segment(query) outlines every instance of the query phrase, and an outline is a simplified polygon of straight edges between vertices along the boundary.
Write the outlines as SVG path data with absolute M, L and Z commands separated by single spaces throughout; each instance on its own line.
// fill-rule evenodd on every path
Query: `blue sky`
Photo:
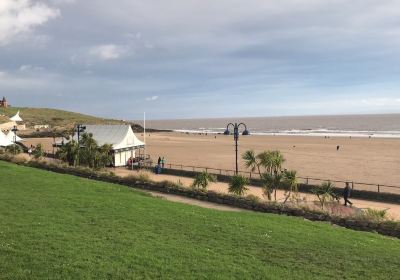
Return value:
M 122 119 L 139 119 L 146 110 L 147 117 L 155 119 L 219 117 L 378 113 L 400 113 L 400 1 L 345 0 L 246 0 L 193 1 L 187 0 L 15 0 L 0 0 L 0 95 L 6 95 L 12 104 L 22 106 L 51 107 Z

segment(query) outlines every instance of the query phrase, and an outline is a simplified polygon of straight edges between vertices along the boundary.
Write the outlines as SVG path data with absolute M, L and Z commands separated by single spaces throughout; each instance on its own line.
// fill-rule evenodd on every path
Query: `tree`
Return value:
M 286 186 L 285 195 L 286 196 L 284 202 L 282 203 L 286 203 L 288 199 L 292 196 L 293 193 L 297 195 L 298 194 L 298 190 L 297 186 L 298 186 L 297 172 L 293 170 L 286 170 L 283 172 L 284 184 Z
M 39 159 L 43 157 L 44 153 L 43 147 L 42 144 L 38 143 L 32 152 L 32 154 L 35 159 Z
M 206 190 L 208 186 L 211 182 L 216 182 L 216 178 L 214 175 L 210 174 L 206 171 L 204 171 L 196 175 L 196 176 L 192 185 L 193 188 L 201 189 Z
M 242 156 L 242 158 L 245 162 L 245 166 L 249 169 L 250 167 L 251 172 L 255 172 L 257 170 L 260 175 L 261 175 L 260 166 L 260 161 L 258 156 L 256 155 L 255 154 L 254 150 L 247 150 Z
M 323 211 L 325 203 L 328 201 L 338 200 L 339 198 L 334 191 L 335 186 L 332 182 L 328 181 L 327 182 L 323 182 L 320 186 L 316 186 L 312 191 L 317 197 L 318 198 L 321 205 L 321 208 Z
M 76 166 L 78 163 L 79 149 L 79 145 L 77 141 L 73 140 L 72 140 L 60 147 L 58 151 L 56 152 L 56 156 L 61 160 L 66 162 L 71 166 Z
M 256 155 L 253 150 L 248 150 L 242 155 L 242 159 L 246 162 L 245 163 L 246 168 L 250 168 L 252 172 L 257 171 L 262 179 L 262 173 L 267 173 L 272 175 L 281 171 L 282 167 L 285 160 L 283 155 L 279 150 L 271 151 L 264 151 Z M 261 170 L 263 167 L 263 172 Z
M 271 200 L 271 196 L 273 192 L 275 201 L 277 200 L 276 193 L 277 193 L 277 189 L 282 186 L 283 182 L 283 174 L 281 173 L 275 173 L 271 175 L 272 174 L 267 173 L 263 173 L 261 178 L 263 186 L 263 191 L 266 196 L 267 196 L 268 200 Z
M 112 155 L 111 153 L 112 145 L 108 144 L 105 144 L 99 147 L 97 143 L 91 134 L 84 133 L 79 142 L 72 140 L 63 146 L 57 151 L 57 155 L 61 160 L 66 161 L 70 165 L 76 166 L 78 164 L 82 164 L 87 166 L 91 168 L 98 169 L 104 168 L 112 163 Z
M 272 151 L 264 151 L 256 155 L 253 150 L 248 150 L 241 156 L 245 162 L 246 168 L 250 168 L 252 172 L 257 170 L 263 184 L 263 191 L 269 200 L 271 200 L 271 196 L 273 192 L 275 193 L 274 197 L 276 198 L 276 189 L 280 187 L 283 183 L 282 166 L 285 160 L 283 155 L 280 151 L 276 150 Z
M 246 191 L 249 189 L 245 187 L 249 182 L 248 178 L 241 175 L 234 175 L 229 183 L 229 187 L 228 190 L 229 192 L 240 196 L 244 195 L 245 191 Z

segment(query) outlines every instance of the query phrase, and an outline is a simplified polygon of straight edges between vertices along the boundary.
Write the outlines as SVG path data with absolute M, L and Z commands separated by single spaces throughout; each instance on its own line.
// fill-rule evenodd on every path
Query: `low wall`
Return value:
M 18 164 L 64 174 L 68 174 L 85 178 L 128 186 L 129 187 L 178 195 L 205 201 L 232 206 L 239 208 L 265 213 L 282 214 L 290 216 L 304 217 L 306 219 L 313 221 L 324 221 L 351 229 L 362 231 L 376 232 L 385 235 L 400 238 L 400 222 L 390 221 L 384 221 L 380 222 L 357 218 L 346 218 L 334 216 L 327 213 L 315 210 L 305 209 L 283 204 L 272 202 L 265 202 L 253 197 L 242 197 L 210 191 L 195 190 L 183 187 L 167 181 L 158 183 L 140 181 L 134 177 L 119 177 L 109 173 L 96 172 L 86 168 L 65 167 L 32 161 Z

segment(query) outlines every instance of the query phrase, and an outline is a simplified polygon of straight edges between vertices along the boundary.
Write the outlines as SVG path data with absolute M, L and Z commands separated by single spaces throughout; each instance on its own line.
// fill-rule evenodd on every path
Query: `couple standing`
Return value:
M 159 155 L 158 162 L 158 166 L 162 166 L 160 167 L 164 168 L 165 164 L 166 161 L 164 157 L 161 158 Z

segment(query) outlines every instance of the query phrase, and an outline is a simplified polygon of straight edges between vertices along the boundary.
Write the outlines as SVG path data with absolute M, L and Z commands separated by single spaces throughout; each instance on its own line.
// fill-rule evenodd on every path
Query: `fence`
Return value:
M 384 192 L 387 193 L 391 193 L 400 194 L 400 186 L 396 186 L 381 184 L 375 184 L 358 182 L 337 180 L 333 180 L 325 179 L 310 177 L 297 177 L 301 180 L 300 183 L 307 185 L 318 185 L 324 182 L 329 181 L 335 184 L 339 188 L 344 188 L 345 184 L 349 183 L 353 190 L 363 190 L 375 192 L 380 193 Z M 167 163 L 163 168 L 171 169 L 175 169 L 183 171 L 197 172 L 201 172 L 205 171 L 212 174 L 224 176 L 232 176 L 235 174 L 235 170 L 213 168 L 207 167 L 185 165 L 179 164 Z M 239 175 L 240 174 L 249 178 L 250 179 L 259 180 L 260 178 L 259 174 L 254 172 L 246 171 L 239 171 Z

